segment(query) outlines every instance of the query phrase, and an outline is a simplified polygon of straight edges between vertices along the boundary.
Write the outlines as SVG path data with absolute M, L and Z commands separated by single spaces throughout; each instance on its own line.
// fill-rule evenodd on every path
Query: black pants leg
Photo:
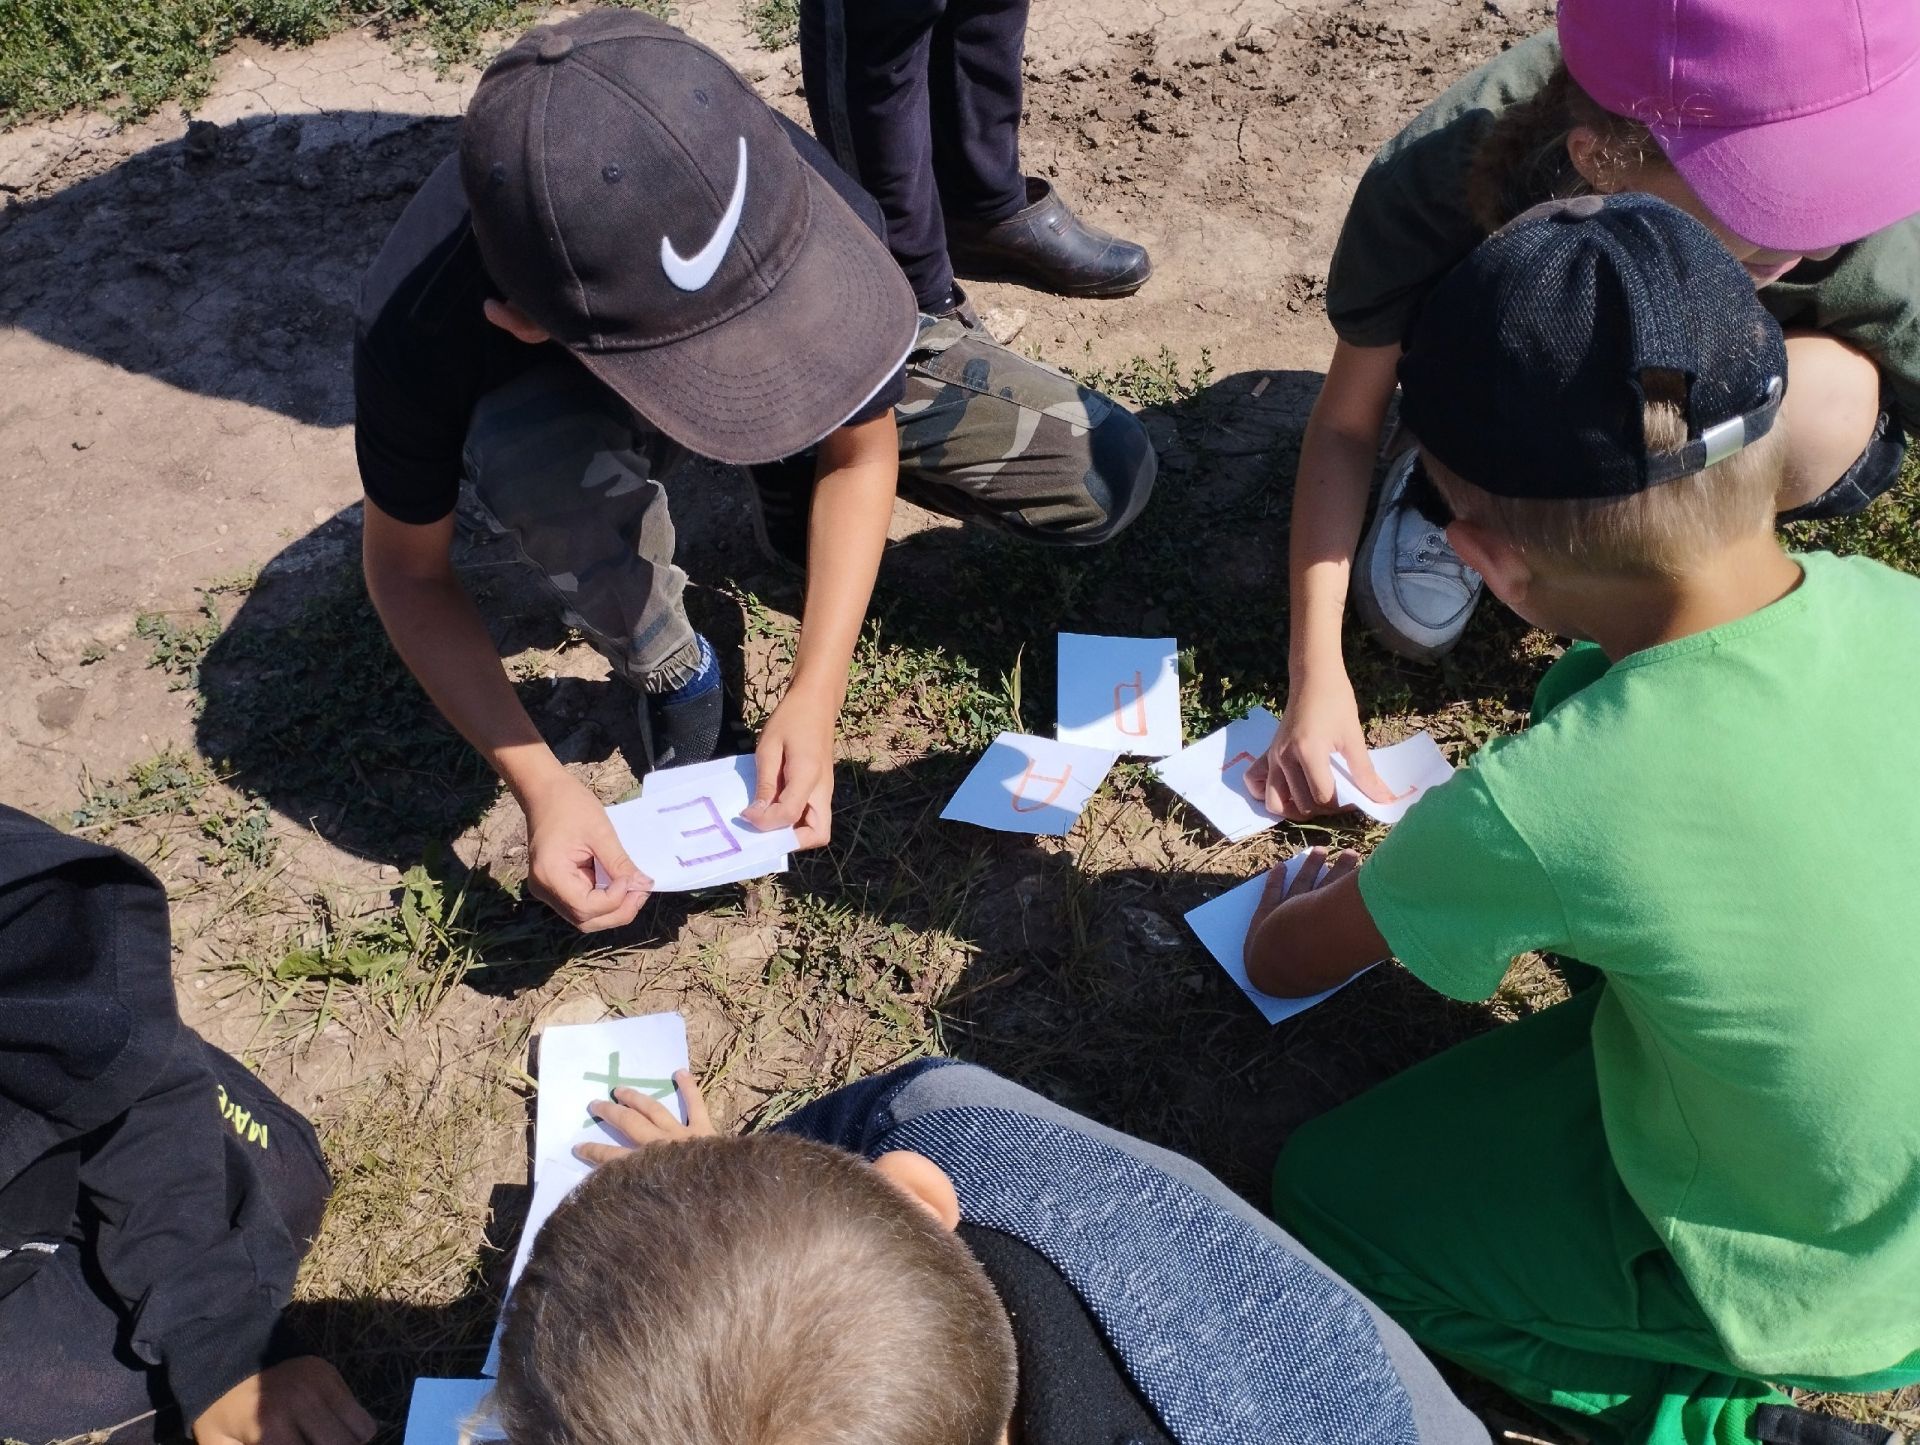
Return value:
M 991 222 L 1012 214 L 1026 203 L 1017 154 L 1027 0 L 802 0 L 800 29 L 804 80 L 815 134 L 877 200 L 887 217 L 890 245 L 925 312 L 945 308 L 954 283 L 945 238 L 945 211 Z
M 1030 0 L 951 0 L 934 36 L 929 65 L 934 169 L 941 201 L 946 215 L 989 224 L 1008 218 L 1028 203 L 1019 157 L 1019 130 L 1022 108 L 1022 63 Z

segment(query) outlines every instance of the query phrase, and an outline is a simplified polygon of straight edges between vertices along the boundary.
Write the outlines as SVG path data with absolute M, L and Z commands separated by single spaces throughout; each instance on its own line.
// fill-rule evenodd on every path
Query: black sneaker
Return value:
M 753 519 L 755 539 L 763 555 L 783 568 L 803 576 L 806 569 L 808 532 L 816 479 L 816 459 L 812 451 L 802 455 L 747 468 L 755 500 Z
M 654 769 L 701 763 L 715 757 L 725 729 L 726 691 L 723 675 L 710 645 L 701 637 L 702 656 L 711 672 L 710 683 L 691 695 L 642 693 L 637 718 L 650 765 Z
M 1761 1445 L 1907 1445 L 1905 1433 L 1876 1425 L 1842 1420 L 1787 1405 L 1768 1405 L 1758 1408 L 1750 1425 L 1750 1436 Z

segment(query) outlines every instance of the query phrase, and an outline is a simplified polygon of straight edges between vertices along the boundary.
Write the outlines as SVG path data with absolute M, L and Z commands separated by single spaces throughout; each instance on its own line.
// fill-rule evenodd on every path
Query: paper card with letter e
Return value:
M 1245 950 L 1253 920 L 1268 875 L 1263 873 L 1185 914 L 1185 919 L 1206 948 L 1272 1025 L 1299 1014 L 1330 997 L 1338 988 L 1303 998 L 1278 998 L 1259 991 L 1250 983 L 1245 963 Z M 1304 849 L 1285 862 L 1284 884 L 1291 887 L 1308 855 Z
M 1386 824 L 1396 823 L 1427 789 L 1448 781 L 1454 770 L 1429 733 L 1422 732 L 1398 743 L 1368 751 L 1375 768 L 1394 796 L 1388 804 L 1376 803 L 1356 786 L 1343 759 L 1336 754 L 1331 759 L 1338 805 L 1353 807 Z
M 1280 720 L 1264 707 L 1255 707 L 1245 716 L 1234 721 L 1153 767 L 1157 775 L 1231 841 L 1239 842 L 1274 826 L 1278 819 L 1246 790 L 1248 768 L 1265 753 L 1277 730 Z
M 1059 639 L 1056 734 L 1060 741 L 1122 754 L 1162 757 L 1178 752 L 1182 745 L 1177 640 L 1170 638 L 1148 639 L 1061 633 Z
M 1117 758 L 1112 752 L 1077 746 L 1050 739 L 1008 732 L 1000 734 L 964 781 L 939 816 L 1006 832 L 1065 836 Z
M 658 892 L 687 891 L 784 871 L 798 842 L 791 827 L 758 832 L 741 817 L 752 801 L 757 775 L 754 757 L 741 755 L 647 774 L 641 797 L 606 810 L 622 846 Z M 605 887 L 608 880 L 602 874 L 598 886 Z
M 454 1445 L 503 1440 L 503 1433 L 496 1421 L 482 1407 L 485 1396 L 494 1387 L 491 1379 L 420 1378 L 415 1381 L 407 1417 L 403 1445 Z

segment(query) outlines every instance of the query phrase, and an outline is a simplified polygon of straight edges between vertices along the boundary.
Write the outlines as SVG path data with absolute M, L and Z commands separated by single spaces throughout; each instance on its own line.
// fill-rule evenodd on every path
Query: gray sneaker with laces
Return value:
M 1416 660 L 1434 660 L 1456 645 L 1484 587 L 1481 577 L 1455 554 L 1442 530 L 1402 502 L 1417 454 L 1410 449 L 1391 464 L 1374 517 L 1356 558 L 1352 588 L 1357 612 L 1376 637 L 1393 652 Z

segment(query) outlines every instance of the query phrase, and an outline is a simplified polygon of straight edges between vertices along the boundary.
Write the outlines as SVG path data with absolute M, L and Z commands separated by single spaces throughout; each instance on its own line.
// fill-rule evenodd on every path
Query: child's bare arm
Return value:
M 1347 849 L 1328 862 L 1324 849 L 1312 849 L 1290 888 L 1284 884 L 1284 864 L 1273 869 L 1247 938 L 1245 958 L 1249 980 L 1261 991 L 1279 997 L 1307 997 L 1335 988 L 1393 952 L 1369 914 L 1358 885 L 1359 855 Z
M 1359 347 L 1340 342 L 1307 426 L 1295 481 L 1290 550 L 1289 696 L 1274 743 L 1249 774 L 1248 785 L 1274 813 L 1297 819 L 1334 809 L 1335 795 L 1329 753 L 1340 752 L 1357 784 L 1370 796 L 1384 800 L 1385 787 L 1374 773 L 1343 656 L 1341 638 L 1354 554 L 1360 538 L 1383 420 L 1394 391 L 1399 347 Z

